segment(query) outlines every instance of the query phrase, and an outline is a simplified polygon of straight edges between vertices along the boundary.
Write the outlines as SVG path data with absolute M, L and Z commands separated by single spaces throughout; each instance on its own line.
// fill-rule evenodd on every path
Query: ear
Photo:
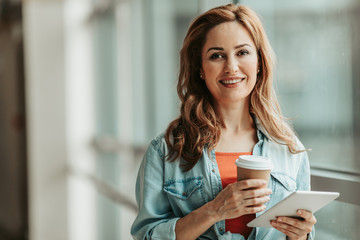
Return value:
M 204 80 L 204 72 L 202 68 L 200 68 L 200 74 L 199 72 L 200 78 Z
M 261 65 L 259 62 L 257 65 L 257 76 L 261 71 Z

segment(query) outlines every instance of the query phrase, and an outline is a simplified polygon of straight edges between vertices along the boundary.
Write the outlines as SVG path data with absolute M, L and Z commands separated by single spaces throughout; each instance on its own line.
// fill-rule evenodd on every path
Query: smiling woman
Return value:
M 304 239 L 313 239 L 313 227 L 317 219 L 309 212 L 303 210 L 299 215 L 304 221 L 282 217 L 286 222 L 274 221 L 273 228 L 267 229 L 246 227 L 247 223 L 266 208 L 270 207 L 295 190 L 310 190 L 310 175 L 307 153 L 288 123 L 282 117 L 272 84 L 273 53 L 261 23 L 255 12 L 246 6 L 229 4 L 212 9 L 202 14 L 193 21 L 189 28 L 180 53 L 180 71 L 177 90 L 181 103 L 180 117 L 171 122 L 165 133 L 158 136 L 151 142 L 139 170 L 136 188 L 136 194 L 139 212 L 133 224 L 131 232 L 135 239 L 252 239 Z M 236 157 L 245 154 L 258 155 L 270 158 L 274 165 L 269 182 L 258 179 L 246 179 L 237 182 L 235 161 Z

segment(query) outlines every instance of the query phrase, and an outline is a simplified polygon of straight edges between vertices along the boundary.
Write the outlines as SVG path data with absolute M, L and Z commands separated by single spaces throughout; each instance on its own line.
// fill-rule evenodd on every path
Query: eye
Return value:
M 249 51 L 245 49 L 243 49 L 239 51 L 237 55 L 248 55 L 249 53 Z
M 215 53 L 211 55 L 210 58 L 211 59 L 216 59 L 223 58 L 225 57 L 221 54 L 219 53 Z

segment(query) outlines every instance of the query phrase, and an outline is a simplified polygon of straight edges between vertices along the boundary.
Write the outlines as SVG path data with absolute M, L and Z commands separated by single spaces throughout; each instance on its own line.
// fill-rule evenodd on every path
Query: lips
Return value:
M 246 79 L 244 78 L 230 78 L 226 79 L 220 80 L 220 83 L 224 85 L 230 85 L 239 83 L 243 81 L 244 80 Z

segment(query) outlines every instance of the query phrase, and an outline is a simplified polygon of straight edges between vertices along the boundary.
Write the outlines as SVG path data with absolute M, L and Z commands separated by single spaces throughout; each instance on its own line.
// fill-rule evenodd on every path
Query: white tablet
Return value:
M 310 191 L 309 191 L 296 191 L 281 201 L 247 224 L 248 227 L 263 227 L 268 228 L 272 227 L 269 220 L 275 220 L 279 216 L 299 217 L 296 213 L 297 209 L 302 209 L 307 210 L 314 213 L 318 210 L 337 198 L 340 194 L 337 192 Z

